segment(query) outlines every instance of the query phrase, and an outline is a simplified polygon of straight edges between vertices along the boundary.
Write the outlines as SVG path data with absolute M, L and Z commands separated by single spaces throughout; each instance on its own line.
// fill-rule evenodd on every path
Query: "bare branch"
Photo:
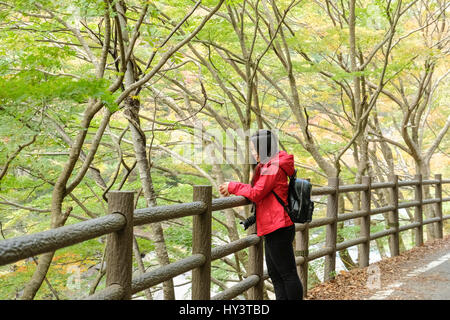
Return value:
M 38 135 L 39 134 L 35 134 L 30 141 L 22 145 L 19 145 L 18 149 L 13 152 L 7 159 L 5 164 L 0 172 L 0 182 L 6 174 L 9 167 L 11 163 L 19 154 L 22 150 L 28 146 L 29 146 L 35 142 Z

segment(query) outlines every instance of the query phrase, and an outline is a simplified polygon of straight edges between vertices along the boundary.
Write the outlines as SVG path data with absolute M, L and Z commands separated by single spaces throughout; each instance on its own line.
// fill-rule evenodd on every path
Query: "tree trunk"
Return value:
M 140 126 L 139 112 L 140 110 L 140 103 L 138 99 L 134 99 L 129 96 L 124 100 L 125 110 L 125 114 L 128 118 L 130 125 L 134 149 L 139 173 L 144 195 L 148 206 L 156 206 L 156 196 L 154 191 L 150 169 L 150 164 L 146 154 L 146 137 Z M 161 223 L 151 223 L 152 235 L 155 245 L 158 262 L 162 265 L 166 265 L 170 263 L 165 242 Z M 124 44 L 129 45 L 129 38 L 125 13 L 126 9 L 121 1 L 117 1 L 116 6 L 118 14 L 118 19 L 120 22 Z M 137 79 L 132 58 L 131 56 L 126 66 L 125 79 L 125 89 L 133 85 Z M 164 298 L 167 300 L 174 300 L 175 296 L 173 282 L 173 278 L 163 283 Z
M 136 157 L 137 165 L 138 170 L 145 199 L 148 206 L 157 206 L 156 197 L 153 186 L 149 162 L 146 153 L 146 137 L 140 126 L 139 113 L 140 106 L 138 100 L 130 98 L 127 98 L 125 102 L 126 108 L 126 113 L 129 119 L 132 137 L 133 145 Z M 169 264 L 170 262 L 164 237 L 162 225 L 159 223 L 152 223 L 151 226 L 152 237 L 155 244 L 156 253 L 159 264 L 163 266 Z M 172 279 L 171 279 L 163 283 L 164 298 L 167 300 L 175 300 L 175 295 L 174 288 Z
M 356 267 L 357 267 L 357 265 L 353 260 L 350 255 L 348 251 L 348 249 L 344 249 L 340 251 L 339 252 L 339 256 L 342 262 L 347 270 L 350 270 Z M 336 243 L 344 242 L 345 238 L 340 235 L 340 230 L 342 230 L 344 226 L 344 222 L 341 222 L 337 223 L 337 236 Z M 345 209 L 344 194 L 339 194 L 338 209 L 338 213 L 341 213 L 345 212 Z
M 101 103 L 92 100 L 86 109 L 84 115 L 81 125 L 82 129 L 78 133 L 76 138 L 70 149 L 69 158 L 65 165 L 63 170 L 60 174 L 57 181 L 54 186 L 52 194 L 51 211 L 51 228 L 56 228 L 64 225 L 70 212 L 69 210 L 65 215 L 62 211 L 62 204 L 65 197 L 78 185 L 80 180 L 86 173 L 88 168 L 94 157 L 101 138 L 106 127 L 100 127 L 97 132 L 88 156 L 83 163 L 83 167 L 86 167 L 86 171 L 77 173 L 77 181 L 73 182 L 69 186 L 72 190 L 68 190 L 67 184 L 70 177 L 80 156 L 85 139 L 92 119 L 102 107 Z M 50 252 L 40 256 L 37 266 L 32 278 L 25 286 L 24 291 L 20 299 L 23 300 L 32 300 L 35 296 L 42 284 L 45 278 L 53 258 L 55 252 Z M 111 114 L 106 112 L 102 123 L 109 121 Z
M 421 174 L 424 181 L 430 178 L 430 165 L 429 161 L 423 160 L 419 168 L 419 174 Z M 432 223 L 426 225 L 427 242 L 436 239 L 436 224 Z M 428 205 L 423 207 L 423 211 L 427 219 L 435 217 L 434 205 Z M 434 198 L 431 194 L 430 189 L 430 185 L 423 185 L 423 199 L 427 199 Z

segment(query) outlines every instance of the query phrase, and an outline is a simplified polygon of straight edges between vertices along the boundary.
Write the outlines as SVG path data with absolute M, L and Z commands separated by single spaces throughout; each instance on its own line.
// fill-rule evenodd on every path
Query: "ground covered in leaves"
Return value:
M 359 268 L 348 271 L 342 271 L 332 280 L 318 285 L 308 291 L 307 300 L 360 300 L 367 299 L 380 289 L 372 285 L 369 276 L 375 268 L 380 271 L 381 289 L 398 280 L 412 269 L 417 266 L 421 259 L 430 254 L 438 251 L 445 250 L 450 251 L 450 234 L 442 239 L 427 242 L 422 246 L 411 249 L 402 253 L 398 256 L 384 259 L 365 268 Z

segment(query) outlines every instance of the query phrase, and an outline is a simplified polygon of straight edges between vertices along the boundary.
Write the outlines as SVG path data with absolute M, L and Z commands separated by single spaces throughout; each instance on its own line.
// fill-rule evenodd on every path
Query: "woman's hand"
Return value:
M 219 187 L 219 190 L 221 194 L 221 195 L 225 196 L 229 196 L 231 194 L 228 191 L 228 186 L 229 182 L 224 182 L 226 183 L 222 183 Z

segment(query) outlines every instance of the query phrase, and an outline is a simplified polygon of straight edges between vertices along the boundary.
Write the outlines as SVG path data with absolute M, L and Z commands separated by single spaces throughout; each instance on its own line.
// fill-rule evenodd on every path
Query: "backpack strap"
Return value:
M 271 190 L 272 194 L 276 197 L 277 201 L 281 204 L 288 214 L 289 214 L 289 209 L 287 204 L 279 197 L 275 191 Z M 291 176 L 289 176 L 285 170 L 280 166 L 278 167 L 283 170 L 287 177 L 291 178 L 291 177 L 296 175 L 297 170 L 295 168 L 293 175 Z
M 290 177 L 284 169 L 280 166 L 278 167 L 285 173 L 287 177 Z
M 283 200 L 277 195 L 278 194 L 274 192 L 276 191 L 271 190 L 273 191 L 271 191 L 274 196 L 275 196 L 278 201 L 283 207 L 286 211 L 288 214 L 289 212 L 289 210 L 287 204 L 285 204 Z

